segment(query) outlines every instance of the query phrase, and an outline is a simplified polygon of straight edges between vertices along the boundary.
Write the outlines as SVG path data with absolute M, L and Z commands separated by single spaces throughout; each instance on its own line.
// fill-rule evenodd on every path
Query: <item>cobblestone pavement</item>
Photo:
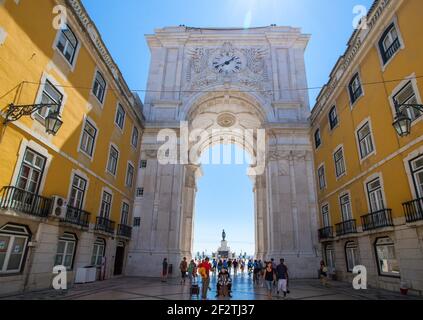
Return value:
M 181 285 L 178 279 L 170 279 L 165 283 L 160 282 L 160 279 L 123 277 L 95 283 L 75 285 L 68 290 L 61 292 L 53 290 L 48 290 L 40 292 L 35 292 L 2 298 L 9 300 L 198 300 L 198 296 L 190 296 L 189 291 L 190 287 L 187 279 L 187 284 Z M 329 287 L 322 286 L 318 280 L 292 280 L 290 284 L 290 293 L 286 300 L 406 300 L 423 299 L 422 297 L 404 296 L 398 293 L 376 289 L 355 291 L 350 284 L 339 282 L 331 282 Z M 233 300 L 268 300 L 266 289 L 261 285 L 254 287 L 251 276 L 245 274 L 233 277 Z M 208 294 L 209 300 L 215 300 L 216 290 L 216 278 L 212 277 L 210 285 L 211 290 Z M 284 300 L 275 293 L 272 300 Z M 218 298 L 225 300 L 230 298 Z

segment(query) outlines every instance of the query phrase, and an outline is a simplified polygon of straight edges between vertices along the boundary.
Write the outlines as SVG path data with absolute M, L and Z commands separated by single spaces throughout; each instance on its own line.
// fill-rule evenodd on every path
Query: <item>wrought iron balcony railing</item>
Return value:
M 130 239 L 132 235 L 132 227 L 125 225 L 120 224 L 118 225 L 117 234 L 118 236 Z
M 351 220 L 345 221 L 336 225 L 336 235 L 339 236 L 350 234 L 357 233 L 356 222 L 355 218 Z
M 25 190 L 10 186 L 4 186 L 0 191 L 0 208 L 3 209 L 13 210 L 19 212 L 38 217 L 46 218 L 49 214 L 51 209 L 52 200 L 49 198 L 43 197 Z
M 111 234 L 114 234 L 115 230 L 115 222 L 105 218 L 101 217 L 97 217 L 96 220 L 95 230 L 100 231 Z
M 319 239 L 321 240 L 325 240 L 333 238 L 333 227 L 329 226 L 331 227 L 326 227 L 321 229 L 318 231 L 319 235 Z
M 410 223 L 423 220 L 423 198 L 419 198 L 419 199 L 414 200 L 404 203 L 403 206 L 407 222 Z
M 63 222 L 68 223 L 79 226 L 85 229 L 89 229 L 89 225 L 90 213 L 86 211 L 70 206 L 68 206 L 67 209 L 66 217 L 62 220 Z
M 372 230 L 381 228 L 386 227 L 393 226 L 392 214 L 392 210 L 390 209 L 383 209 L 378 211 L 370 213 L 361 217 L 362 225 L 364 231 Z

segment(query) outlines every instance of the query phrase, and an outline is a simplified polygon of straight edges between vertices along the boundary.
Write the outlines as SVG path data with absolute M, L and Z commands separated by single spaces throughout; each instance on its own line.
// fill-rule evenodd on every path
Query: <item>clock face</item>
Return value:
M 242 63 L 241 59 L 237 56 L 228 52 L 219 55 L 214 58 L 213 63 L 213 68 L 216 72 L 220 73 L 224 73 L 226 74 L 239 72 L 241 69 Z

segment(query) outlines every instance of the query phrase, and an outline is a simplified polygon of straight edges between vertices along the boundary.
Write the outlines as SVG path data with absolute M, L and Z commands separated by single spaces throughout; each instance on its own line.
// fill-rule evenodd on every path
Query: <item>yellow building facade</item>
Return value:
M 143 127 L 142 103 L 129 89 L 94 25 L 79 0 L 61 1 L 3 0 L 0 7 L 0 189 L 0 295 L 51 287 L 54 265 L 64 265 L 68 270 L 68 282 L 83 281 L 82 267 L 95 266 L 97 277 L 108 278 L 122 273 L 133 223 L 132 212 L 140 151 L 139 145 Z M 49 115 L 57 115 L 63 123 L 55 135 L 47 133 L 46 126 Z M 11 103 L 15 106 L 30 105 L 31 115 L 22 115 L 19 108 L 9 113 Z
M 332 275 L 342 280 L 351 281 L 354 275 L 353 270 L 355 265 L 365 265 L 370 285 L 397 291 L 400 287 L 407 288 L 413 293 L 422 294 L 423 288 L 423 113 L 413 108 L 398 107 L 409 104 L 422 104 L 421 95 L 423 91 L 423 45 L 414 22 L 419 20 L 423 7 L 423 2 L 419 0 L 376 0 L 365 19 L 350 39 L 347 50 L 334 67 L 329 82 L 320 93 L 311 115 L 312 137 L 315 147 L 315 164 L 320 214 L 321 229 L 319 233 L 325 260 Z M 396 109 L 401 109 L 412 122 L 410 135 L 400 137 L 393 125 L 398 113 Z

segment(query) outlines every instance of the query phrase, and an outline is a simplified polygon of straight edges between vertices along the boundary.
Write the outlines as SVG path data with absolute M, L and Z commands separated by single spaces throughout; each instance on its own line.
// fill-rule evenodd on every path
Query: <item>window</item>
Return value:
M 147 166 L 147 160 L 141 160 L 140 164 L 140 168 L 146 168 Z
M 4 274 L 17 273 L 21 272 L 23 268 L 24 258 L 27 247 L 28 240 L 30 235 L 26 227 L 15 225 L 4 225 L 0 230 L 0 274 Z
M 108 172 L 114 175 L 116 175 L 118 162 L 119 157 L 119 153 L 115 147 L 111 146 L 110 151 L 108 164 L 107 168 Z
M 418 104 L 418 100 L 411 81 L 410 81 L 401 89 L 399 91 L 393 98 L 394 102 L 396 102 L 400 105 L 407 104 Z M 409 118 L 413 121 L 419 118 L 422 114 L 420 111 L 412 108 L 407 108 L 403 110 Z
M 330 129 L 333 130 L 338 124 L 338 120 L 337 111 L 335 106 L 333 106 L 330 111 L 329 114 L 329 119 Z
M 367 184 L 367 191 L 369 199 L 370 208 L 371 212 L 377 212 L 384 209 L 385 208 L 384 203 L 382 189 L 381 183 L 379 178 L 378 178 L 368 183 Z
M 70 194 L 69 206 L 70 206 L 77 209 L 82 209 L 84 200 L 87 183 L 87 181 L 79 176 L 78 175 L 74 175 L 72 183 L 71 196 Z
M 386 30 L 382 36 L 379 42 L 379 47 L 383 62 L 385 64 L 393 57 L 396 52 L 400 49 L 401 45 L 397 31 L 394 23 L 392 23 Z
M 397 259 L 394 245 L 393 241 L 389 238 L 379 238 L 376 242 L 376 254 L 379 273 L 381 275 L 400 277 L 400 273 L 399 264 Z
M 342 176 L 346 173 L 345 160 L 344 162 L 343 148 L 341 147 L 335 152 L 334 157 L 336 173 L 337 178 L 341 177 Z
M 345 246 L 345 253 L 347 264 L 347 271 L 349 272 L 353 272 L 354 267 L 360 265 L 359 260 L 358 247 L 356 243 L 354 242 L 347 242 Z
M 416 194 L 418 198 L 423 198 L 423 156 L 420 156 L 420 157 L 410 162 L 411 170 L 416 190 Z
M 355 74 L 349 85 L 349 92 L 350 96 L 351 104 L 354 104 L 358 99 L 358 98 L 362 96 L 363 92 L 360 80 L 359 73 Z
M 19 175 L 17 181 L 17 188 L 36 194 L 39 192 L 40 183 L 43 175 L 44 167 L 45 169 L 46 158 L 40 155 L 31 149 L 27 148 L 24 156 Z
M 329 273 L 334 273 L 336 268 L 335 261 L 335 251 L 333 246 L 331 245 L 327 245 L 325 249 L 326 266 L 327 266 Z
M 104 191 L 103 194 L 100 211 L 100 217 L 103 218 L 108 219 L 110 215 L 111 206 L 112 202 L 112 195 L 107 192 Z
M 322 215 L 323 225 L 326 229 L 326 227 L 330 227 L 329 209 L 329 205 L 324 205 L 322 208 Z
M 51 113 L 60 111 L 61 105 L 63 100 L 63 96 L 51 82 L 47 80 L 45 80 L 45 82 L 40 103 L 43 104 L 57 104 L 57 106 L 47 106 L 37 111 L 37 115 L 44 119 L 45 118 Z
M 116 115 L 115 122 L 119 128 L 123 130 L 124 128 L 125 116 L 125 112 L 123 106 L 120 104 L 118 104 Z
M 75 235 L 66 233 L 59 239 L 57 251 L 55 259 L 55 266 L 63 266 L 70 270 L 72 269 L 76 246 L 77 240 Z
M 137 127 L 134 126 L 133 129 L 132 134 L 131 143 L 134 148 L 137 148 L 139 136 L 139 132 L 137 128 Z
M 144 188 L 137 188 L 136 192 L 136 196 L 139 197 L 143 197 L 144 193 Z
M 94 244 L 92 256 L 91 261 L 91 265 L 99 267 L 102 263 L 102 258 L 104 257 L 105 251 L 105 240 L 101 238 L 97 238 Z
M 324 165 L 323 165 L 318 168 L 318 176 L 319 186 L 320 190 L 323 190 L 326 186 L 325 173 L 325 169 Z
M 84 125 L 80 149 L 89 156 L 92 157 L 94 152 L 94 146 L 96 138 L 97 133 L 97 129 L 87 120 L 86 120 Z
M 133 226 L 136 227 L 140 227 L 141 222 L 141 218 L 140 217 L 136 217 L 134 218 L 134 222 Z
M 128 225 L 129 217 L 129 208 L 130 208 L 128 204 L 124 202 L 123 202 L 122 206 L 121 219 L 121 224 L 124 225 Z
M 129 163 L 128 163 L 126 179 L 126 184 L 128 187 L 132 187 L 133 186 L 134 172 L 134 167 Z
M 370 155 L 374 150 L 374 146 L 369 122 L 368 122 L 360 128 L 357 132 L 358 139 L 359 143 L 360 153 L 361 159 L 363 159 Z
M 73 64 L 78 45 L 78 41 L 75 35 L 71 29 L 67 25 L 65 29 L 61 30 L 56 48 L 62 53 L 65 58 L 71 65 Z
M 321 145 L 321 140 L 320 129 L 317 129 L 314 135 L 315 141 L 315 145 L 316 149 L 320 147 L 319 146 Z
M 93 87 L 93 91 L 92 92 L 96 97 L 99 101 L 99 102 L 103 103 L 106 89 L 106 82 L 104 78 L 100 72 L 98 71 L 97 70 L 96 74 Z
M 346 222 L 352 220 L 352 211 L 349 194 L 348 194 L 341 196 L 340 201 L 342 217 L 343 222 Z

